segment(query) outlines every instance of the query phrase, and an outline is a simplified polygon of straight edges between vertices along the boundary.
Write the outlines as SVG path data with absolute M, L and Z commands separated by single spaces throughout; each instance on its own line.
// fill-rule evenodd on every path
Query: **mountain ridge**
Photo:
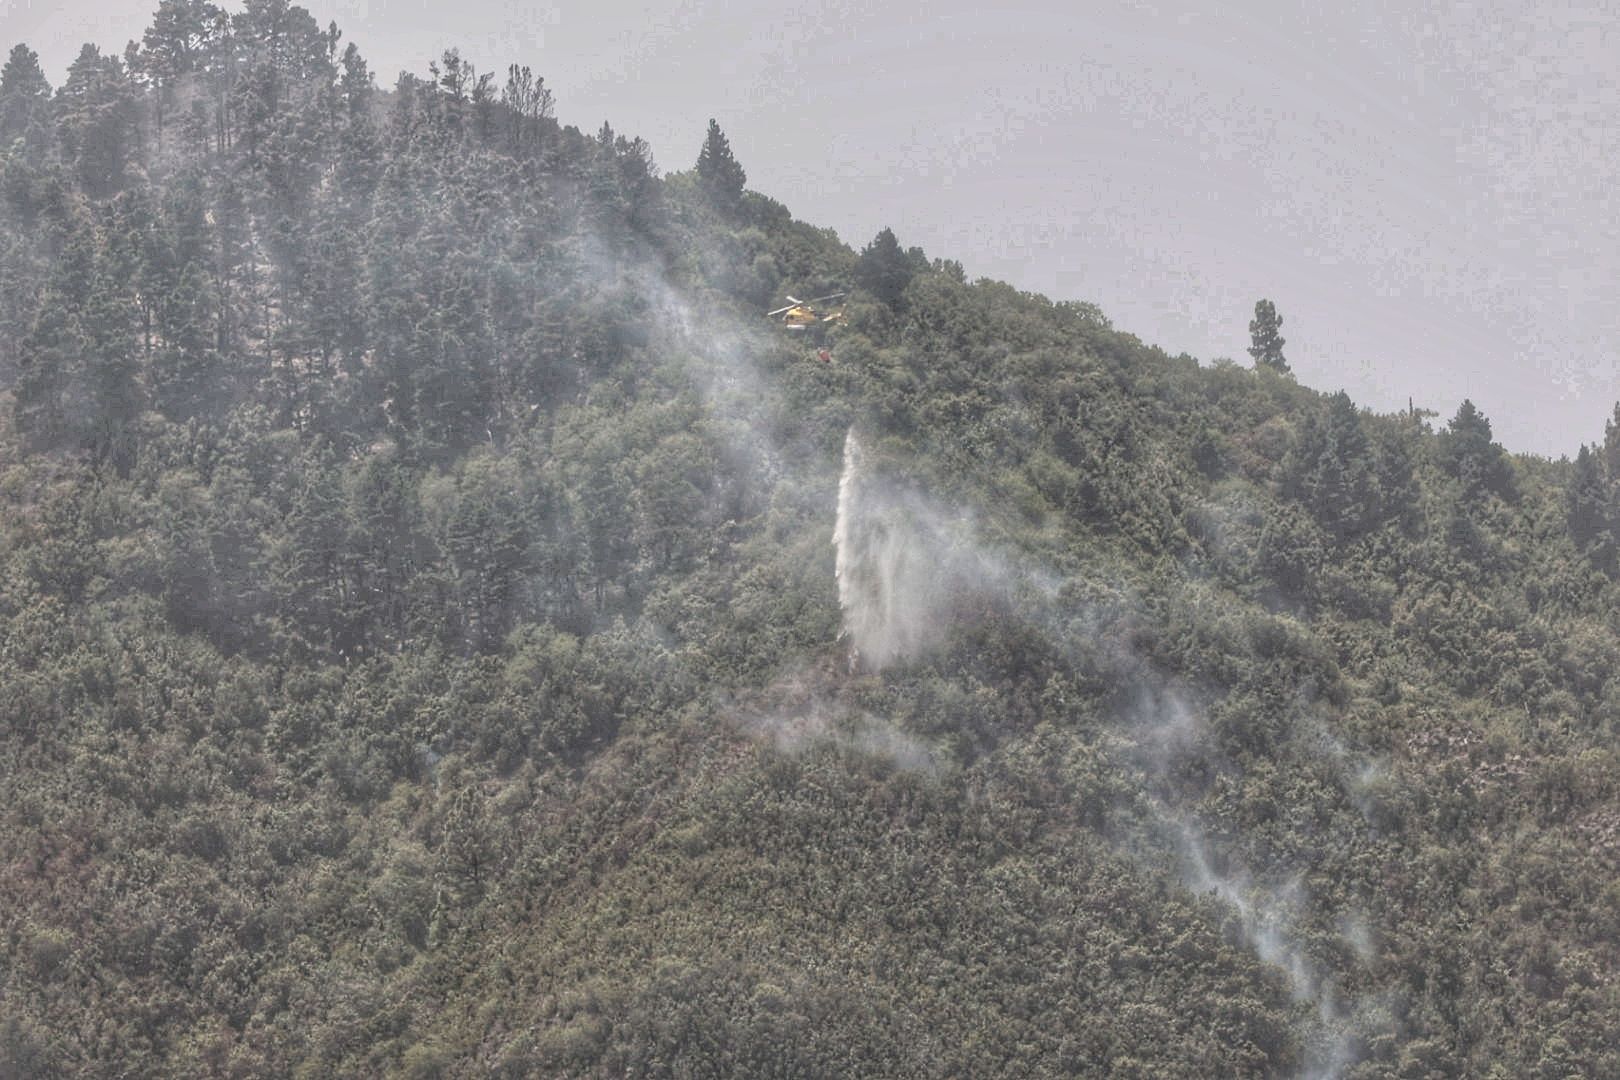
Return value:
M 3 415 L 0 487 L 0 896 L 0 1072 L 22 1075 L 999 1075 L 1558 1076 L 1620 1072 L 1615 734 L 1617 432 L 1572 463 L 1505 454 L 1471 405 L 1436 433 L 1419 414 L 1375 416 L 1277 373 L 1170 356 L 1112 328 L 1098 310 L 981 281 L 882 234 L 859 253 L 743 185 L 740 166 L 658 175 L 641 141 L 560 126 L 524 68 L 486 79 L 454 53 L 385 94 L 335 34 L 280 0 L 253 0 L 237 13 L 171 0 L 128 60 L 86 52 L 57 92 L 15 50 L 0 80 Z M 762 316 L 779 297 L 853 289 L 828 361 Z

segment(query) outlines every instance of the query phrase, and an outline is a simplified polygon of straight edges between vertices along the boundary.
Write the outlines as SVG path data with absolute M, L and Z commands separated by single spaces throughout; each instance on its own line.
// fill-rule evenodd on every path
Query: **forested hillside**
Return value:
M 1382 416 L 1297 384 L 1281 362 L 1201 364 L 1142 344 L 1090 305 L 1024 294 L 881 235 L 857 251 L 753 190 L 720 128 L 694 117 L 692 147 L 658 148 L 694 168 L 662 173 L 642 140 L 565 126 L 541 71 L 450 54 L 384 89 L 356 47 L 283 0 L 163 0 L 144 39 L 119 54 L 87 46 L 56 88 L 18 45 L 0 85 L 0 1077 L 976 1076 L 1620 1077 L 1620 621 L 1620 418 L 1572 463 L 1507 455 L 1478 410 Z M 850 292 L 824 344 L 764 317 L 783 298 Z

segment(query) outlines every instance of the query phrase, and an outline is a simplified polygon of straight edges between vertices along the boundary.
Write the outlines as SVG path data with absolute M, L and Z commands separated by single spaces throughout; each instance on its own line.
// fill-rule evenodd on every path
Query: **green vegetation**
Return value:
M 1418 414 L 1377 416 L 1299 385 L 1277 364 L 1199 366 L 1116 331 L 1094 307 L 1023 294 L 880 235 L 859 254 L 753 191 L 716 125 L 694 170 L 660 176 L 644 141 L 560 125 L 543 79 L 516 65 L 500 80 L 454 53 L 383 92 L 355 48 L 281 0 L 226 13 L 200 0 L 165 0 L 141 45 L 118 57 L 87 47 L 54 93 L 26 48 L 12 51 L 0 89 L 0 1076 L 1120 1076 L 1590 1077 L 1620 1075 L 1620 698 L 1615 536 L 1620 534 L 1620 422 L 1574 463 L 1508 456 L 1471 403 L 1438 433 Z M 885 481 L 928 502 L 984 569 L 930 649 L 874 674 L 848 672 L 831 543 L 842 445 L 857 424 Z M 776 298 L 854 288 L 828 362 L 760 316 Z
M 1283 321 L 1271 300 L 1263 299 L 1256 303 L 1255 317 L 1250 323 L 1251 345 L 1248 351 L 1258 367 L 1264 366 L 1281 373 L 1287 373 L 1290 369 L 1282 350 L 1287 341 L 1279 334 Z

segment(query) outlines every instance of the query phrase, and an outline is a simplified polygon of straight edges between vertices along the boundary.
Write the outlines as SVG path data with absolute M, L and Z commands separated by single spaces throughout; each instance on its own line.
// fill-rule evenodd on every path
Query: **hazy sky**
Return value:
M 1249 3 L 1001 4 L 622 2 L 534 4 L 510 0 L 316 0 L 305 5 L 323 23 L 334 18 L 386 84 L 451 45 L 482 69 L 526 62 L 547 79 L 563 122 L 646 137 L 664 170 L 691 166 L 709 116 L 718 118 L 755 187 L 859 248 L 886 224 L 907 244 L 1051 297 L 1097 302 L 1119 327 L 1174 352 L 1244 361 L 1254 300 L 1269 296 L 1283 315 L 1288 358 L 1301 381 L 1388 411 L 1413 399 L 1448 416 L 1470 395 L 1510 449 L 1560 454 L 1597 439 L 1620 391 L 1620 76 L 1620 3 Z M 0 42 L 26 41 L 41 53 L 54 82 L 84 40 L 116 48 L 142 31 L 157 0 L 0 1 Z

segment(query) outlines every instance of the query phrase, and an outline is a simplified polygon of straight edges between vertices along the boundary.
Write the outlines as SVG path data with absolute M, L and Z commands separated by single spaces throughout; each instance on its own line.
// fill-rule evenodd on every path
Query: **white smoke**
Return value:
M 755 734 L 766 737 L 781 754 L 796 755 L 826 745 L 887 762 L 902 771 L 938 774 L 944 764 L 932 746 L 892 723 L 865 710 L 840 705 L 833 699 L 822 695 L 826 688 L 815 685 L 815 681 L 791 676 L 772 687 L 771 696 L 779 699 L 775 708 L 747 723 Z
M 1243 871 L 1216 872 L 1207 841 L 1196 829 L 1182 822 L 1179 841 L 1187 859 L 1187 877 L 1195 892 L 1213 893 L 1235 912 L 1244 935 L 1262 961 L 1284 971 L 1292 996 L 1298 1001 L 1317 1000 L 1321 992 L 1321 979 L 1301 950 L 1293 944 L 1294 928 L 1302 909 L 1300 887 L 1295 881 L 1276 889 L 1261 888 Z
M 1021 593 L 1023 614 L 1055 639 L 1096 638 L 1094 594 L 1108 585 L 1090 580 L 1085 590 L 1065 588 L 1072 580 L 1004 546 L 983 542 L 968 511 L 950 511 L 916 490 L 880 475 L 855 427 L 846 432 L 833 538 L 837 591 L 851 668 L 877 672 L 940 647 L 972 589 L 989 590 L 1009 598 Z M 1356 1060 L 1348 1030 L 1355 1016 L 1377 1025 L 1371 1000 L 1341 1002 L 1333 981 L 1310 962 L 1304 943 L 1308 904 L 1297 882 L 1274 884 L 1222 858 L 1191 818 L 1154 800 L 1162 823 L 1170 825 L 1186 886 L 1219 899 L 1234 915 L 1242 936 L 1261 961 L 1280 970 L 1295 1001 L 1310 1003 L 1317 1015 L 1302 1076 L 1314 1080 L 1341 1076 Z M 634 285 L 683 354 L 683 372 L 742 460 L 751 461 L 768 488 L 780 482 L 790 467 L 767 422 L 770 388 L 758 361 L 771 346 L 757 328 L 727 317 L 711 303 L 700 310 L 656 268 L 637 267 Z M 888 761 L 902 769 L 938 774 L 944 760 L 932 747 L 888 721 L 838 701 L 836 688 L 807 685 L 746 724 L 780 752 L 793 755 L 828 746 Z M 1151 777 L 1163 786 L 1176 760 L 1203 754 L 1210 734 L 1203 713 L 1175 688 L 1146 693 L 1139 709 L 1136 748 Z M 1206 516 L 1207 543 L 1224 555 L 1241 559 L 1253 544 L 1254 509 L 1235 499 Z M 1359 762 L 1330 736 L 1320 750 L 1340 765 L 1363 813 L 1371 813 L 1364 794 L 1377 780 L 1378 765 Z M 1374 932 L 1364 914 L 1343 915 L 1339 931 L 1363 965 L 1375 956 Z M 1145 675 L 1141 661 L 1121 639 L 1102 645 L 1107 660 L 1120 678 Z M 614 264 L 600 274 L 605 284 L 619 279 L 625 268 Z M 1066 592 L 1083 592 L 1089 601 L 1076 610 Z M 1134 596 L 1122 595 L 1111 606 L 1133 608 Z
M 1333 980 L 1323 976 L 1306 954 L 1302 924 L 1307 910 L 1306 899 L 1297 879 L 1274 887 L 1259 882 L 1241 868 L 1216 870 L 1207 839 L 1193 826 L 1181 821 L 1178 840 L 1184 854 L 1188 884 L 1198 893 L 1213 894 L 1234 912 L 1243 937 L 1261 961 L 1282 971 L 1294 1001 L 1313 1005 L 1317 1015 L 1315 1030 L 1311 1032 L 1301 1080 L 1336 1080 L 1355 1062 L 1350 1024 L 1360 1004 L 1343 1002 Z
M 1338 929 L 1341 937 L 1352 950 L 1360 962 L 1365 965 L 1371 965 L 1377 958 L 1377 946 L 1372 926 L 1365 914 L 1359 911 L 1352 911 L 1342 915 L 1338 922 Z
M 1372 999 L 1342 998 L 1335 978 L 1312 961 L 1307 946 L 1312 906 L 1297 876 L 1269 880 L 1253 873 L 1211 843 L 1192 811 L 1176 806 L 1175 783 L 1165 783 L 1176 760 L 1185 754 L 1213 752 L 1205 745 L 1210 732 L 1205 714 L 1176 687 L 1143 688 L 1133 717 L 1138 757 L 1159 790 L 1147 803 L 1180 854 L 1182 880 L 1194 892 L 1218 899 L 1233 915 L 1243 941 L 1262 962 L 1281 971 L 1293 1000 L 1313 1006 L 1317 1018 L 1307 1031 L 1307 1054 L 1301 1080 L 1332 1080 L 1343 1075 L 1357 1060 L 1352 1029 L 1358 1024 L 1382 1025 Z M 1352 911 L 1341 914 L 1337 929 L 1360 963 L 1366 965 L 1375 960 L 1374 930 L 1362 912 Z M 1360 762 L 1335 738 L 1320 728 L 1309 733 L 1303 743 L 1350 775 Z

